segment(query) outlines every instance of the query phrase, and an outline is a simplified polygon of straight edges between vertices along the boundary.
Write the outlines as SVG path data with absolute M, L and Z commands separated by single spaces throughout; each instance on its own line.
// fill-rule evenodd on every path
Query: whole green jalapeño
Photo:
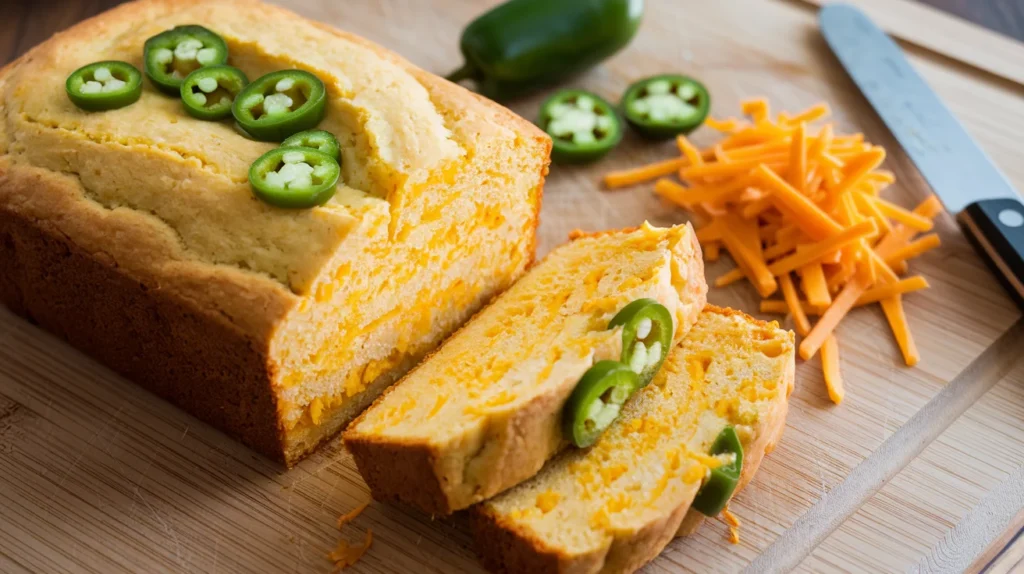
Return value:
M 231 116 L 233 101 L 249 82 L 242 70 L 226 65 L 216 65 L 197 69 L 186 77 L 180 88 L 181 99 L 186 112 L 199 119 L 213 121 Z
M 692 504 L 693 508 L 708 516 L 715 516 L 719 514 L 728 502 L 735 491 L 742 471 L 743 461 L 743 449 L 738 436 L 733 426 L 727 426 L 720 433 L 712 445 L 710 455 L 728 455 L 729 461 L 715 469 L 711 469 L 708 478 L 697 494 Z
M 610 152 L 621 140 L 623 133 L 622 123 L 611 104 L 595 94 L 581 90 L 563 90 L 554 94 L 542 104 L 538 121 L 538 125 L 553 138 L 552 158 L 553 162 L 567 164 L 593 162 Z
M 618 361 L 604 360 L 596 363 L 585 373 L 574 389 L 565 405 L 563 415 L 563 432 L 576 447 L 585 448 L 594 444 L 600 436 L 618 417 L 625 402 L 637 388 L 638 383 L 637 374 Z
M 691 78 L 679 75 L 660 75 L 641 80 L 631 85 L 624 94 L 621 104 L 622 111 L 630 125 L 642 135 L 651 139 L 666 139 L 691 132 L 702 124 L 706 118 L 710 108 L 710 96 L 705 86 Z
M 326 112 L 326 90 L 322 81 L 311 73 L 301 70 L 282 70 L 265 75 L 250 83 L 235 99 L 232 112 L 239 126 L 255 140 L 280 142 L 297 133 L 314 128 L 323 118 Z
M 283 208 L 309 208 L 324 204 L 335 194 L 337 183 L 340 176 L 340 167 L 337 161 L 328 154 L 309 148 L 283 148 L 279 147 L 268 152 L 256 160 L 250 167 L 249 178 L 254 194 L 266 203 Z
M 671 314 L 668 309 L 653 299 L 644 298 L 633 301 L 617 313 L 609 323 L 609 328 L 622 326 L 622 352 L 621 361 L 638 375 L 640 388 L 649 384 L 660 368 L 672 347 L 673 331 L 673 323 Z
M 142 89 L 142 75 L 133 65 L 122 61 L 102 61 L 86 65 L 73 72 L 66 80 L 66 92 L 70 100 L 79 108 L 89 111 L 98 111 L 116 109 L 132 104 L 140 98 Z
M 189 74 L 202 67 L 225 64 L 228 59 L 228 49 L 224 40 L 217 34 L 199 25 L 183 25 L 163 32 L 148 39 L 144 45 L 144 66 L 146 74 L 156 87 L 167 94 L 176 95 L 180 94 L 180 86 Z

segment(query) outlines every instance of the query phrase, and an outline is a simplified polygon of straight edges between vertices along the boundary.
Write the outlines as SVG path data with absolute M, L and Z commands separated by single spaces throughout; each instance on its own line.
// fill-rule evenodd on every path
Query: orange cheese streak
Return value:
M 892 172 L 880 168 L 886 157 L 885 149 L 865 141 L 864 134 L 837 134 L 832 123 L 813 124 L 828 117 L 829 107 L 822 103 L 799 112 L 772 114 L 765 98 L 741 101 L 742 113 L 751 119 L 707 119 L 706 126 L 722 133 L 705 147 L 699 147 L 686 137 L 676 137 L 679 157 L 634 169 L 607 174 L 604 182 L 611 188 L 657 179 L 653 189 L 658 196 L 695 214 L 705 224 L 696 232 L 708 262 L 717 259 L 722 248 L 729 252 L 737 267 L 715 279 L 715 286 L 725 286 L 746 278 L 763 298 L 781 290 L 781 299 L 761 301 L 761 312 L 791 314 L 801 339 L 798 353 L 806 361 L 822 350 L 822 366 L 830 397 L 838 404 L 843 394 L 836 329 L 852 308 L 879 303 L 907 365 L 913 365 L 920 360 L 901 297 L 929 287 L 925 277 L 900 278 L 908 269 L 907 261 L 942 245 L 937 234 L 917 236 L 931 230 L 942 205 L 932 196 L 910 211 L 880 194 L 896 180 Z

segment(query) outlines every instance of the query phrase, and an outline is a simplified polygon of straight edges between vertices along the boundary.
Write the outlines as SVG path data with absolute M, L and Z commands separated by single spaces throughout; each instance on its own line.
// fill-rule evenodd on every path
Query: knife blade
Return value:
M 857 8 L 846 4 L 829 4 L 820 10 L 819 23 L 825 40 L 844 68 L 948 210 L 955 215 L 962 228 L 1020 306 L 1024 309 L 1024 205 L 1019 194 L 907 60 L 898 45 Z

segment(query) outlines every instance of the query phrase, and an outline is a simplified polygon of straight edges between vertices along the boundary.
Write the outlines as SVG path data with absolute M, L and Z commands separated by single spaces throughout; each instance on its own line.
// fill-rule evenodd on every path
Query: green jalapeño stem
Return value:
M 642 135 L 651 139 L 666 139 L 691 132 L 702 124 L 708 115 L 710 104 L 710 96 L 705 86 L 691 78 L 678 75 L 660 75 L 638 81 L 629 87 L 623 97 L 621 106 L 627 122 Z
M 122 61 L 102 61 L 87 65 L 73 72 L 66 80 L 66 92 L 70 100 L 79 108 L 89 111 L 98 111 L 116 109 L 132 104 L 140 98 L 142 89 L 142 75 L 134 66 Z
M 156 87 L 167 94 L 176 95 L 180 94 L 180 86 L 189 74 L 202 67 L 225 64 L 228 59 L 228 49 L 224 40 L 217 34 L 201 26 L 195 25 L 183 25 L 163 32 L 148 39 L 144 45 L 144 66 L 146 74 Z
M 594 94 L 580 90 L 561 90 L 542 103 L 538 125 L 553 138 L 552 160 L 557 163 L 585 163 L 595 161 L 608 153 L 620 142 L 623 133 L 622 124 L 611 104 Z
M 720 433 L 709 451 L 712 456 L 726 455 L 727 461 L 717 468 L 711 469 L 708 478 L 697 494 L 692 504 L 693 508 L 708 516 L 715 516 L 719 514 L 728 502 L 735 491 L 742 471 L 743 461 L 743 449 L 734 427 L 728 425 Z
M 249 171 L 249 178 L 254 194 L 267 203 L 281 208 L 309 208 L 324 204 L 335 194 L 337 182 L 340 176 L 340 167 L 337 161 L 329 155 L 309 148 L 276 148 L 263 155 L 252 164 Z
M 249 82 L 242 70 L 226 65 L 216 65 L 197 69 L 189 74 L 181 85 L 180 92 L 183 105 L 187 113 L 199 119 L 214 121 L 231 116 L 233 101 Z
M 330 155 L 340 162 L 340 146 L 338 141 L 332 133 L 324 130 L 307 130 L 295 134 L 287 138 L 281 143 L 281 147 L 301 147 L 314 149 Z
M 618 312 L 609 323 L 609 328 L 623 326 L 622 339 L 623 348 L 621 362 L 625 364 L 638 375 L 641 387 L 648 385 L 657 373 L 672 347 L 673 325 L 671 313 L 662 305 L 652 299 L 645 298 L 633 301 Z
M 262 141 L 282 141 L 299 132 L 313 128 L 323 119 L 326 111 L 326 90 L 323 82 L 311 73 L 300 70 L 284 70 L 265 75 L 249 84 L 235 100 L 232 111 L 239 126 L 253 138 Z
M 588 369 L 574 389 L 565 405 L 563 414 L 564 434 L 576 447 L 585 448 L 593 445 L 619 415 L 625 402 L 637 388 L 637 375 L 626 366 L 617 361 L 605 360 L 598 362 Z

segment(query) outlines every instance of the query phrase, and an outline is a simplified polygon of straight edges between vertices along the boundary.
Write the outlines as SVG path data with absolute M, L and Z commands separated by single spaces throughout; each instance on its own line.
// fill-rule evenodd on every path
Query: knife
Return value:
M 1010 183 L 905 58 L 900 48 L 859 9 L 845 4 L 830 4 L 821 9 L 819 19 L 824 38 L 847 72 L 912 160 L 948 211 L 955 215 L 963 230 L 1019 305 L 1024 310 L 1024 204 Z

